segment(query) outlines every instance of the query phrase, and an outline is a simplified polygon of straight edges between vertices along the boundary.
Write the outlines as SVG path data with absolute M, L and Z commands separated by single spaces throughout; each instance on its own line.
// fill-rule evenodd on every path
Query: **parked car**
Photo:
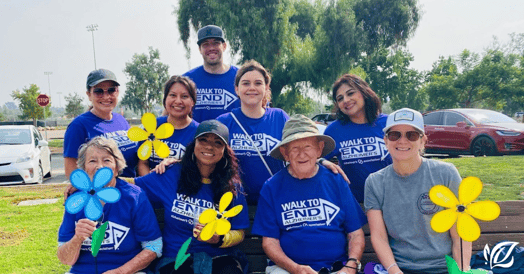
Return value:
M 48 143 L 34 126 L 30 125 L 18 125 L 16 126 L 0 126 L 0 184 L 27 183 L 42 183 L 44 176 L 51 177 L 51 155 Z
M 515 120 L 501 113 L 495 111 L 482 109 L 446 109 L 444 110 L 433 111 L 424 114 L 425 132 L 428 138 L 426 146 L 426 153 L 445 153 L 453 156 L 461 154 L 471 154 L 475 156 L 509 154 L 515 154 L 524 152 L 524 124 L 516 122 Z
M 321 124 L 328 125 L 334 121 L 336 120 L 336 118 L 335 114 L 331 113 L 325 113 L 321 114 L 318 114 L 316 115 L 312 118 L 310 119 L 312 120 L 318 124 Z

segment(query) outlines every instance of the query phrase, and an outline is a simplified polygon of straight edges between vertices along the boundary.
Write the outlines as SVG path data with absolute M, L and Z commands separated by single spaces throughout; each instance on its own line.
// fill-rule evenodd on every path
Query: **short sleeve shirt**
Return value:
M 310 266 L 317 271 L 323 267 L 329 267 L 337 260 L 343 261 L 347 260 L 347 234 L 361 228 L 367 221 L 363 212 L 341 175 L 335 174 L 321 166 L 317 174 L 312 178 L 300 180 L 291 176 L 287 169 L 283 169 L 267 181 L 262 188 L 252 233 L 267 237 L 278 239 L 284 253 L 296 263 Z
M 119 201 L 115 203 L 106 203 L 103 208 L 103 218 L 102 223 L 108 221 L 108 227 L 97 257 L 97 265 L 99 273 L 120 267 L 132 259 L 143 250 L 140 242 L 157 240 L 161 235 L 156 217 L 145 193 L 138 187 L 117 179 L 116 188 L 121 192 L 121 197 Z M 82 243 L 78 260 L 72 267 L 70 273 L 87 274 L 95 273 L 95 262 L 91 252 L 91 243 L 92 239 L 88 238 Z M 86 218 L 83 210 L 76 214 L 69 214 L 66 210 L 58 234 L 58 242 L 66 242 L 72 239 L 75 233 L 76 223 L 81 219 Z
M 163 256 L 168 257 L 176 257 L 179 250 L 184 242 L 193 235 L 193 228 L 194 224 L 201 212 L 209 208 L 218 208 L 213 199 L 213 195 L 212 184 L 203 184 L 197 195 L 189 196 L 177 192 L 178 185 L 178 181 L 181 171 L 181 164 L 177 163 L 169 167 L 164 174 L 160 175 L 154 172 L 142 177 L 136 178 L 135 183 L 146 191 L 152 202 L 161 202 L 164 209 L 164 224 L 163 235 L 164 247 Z M 247 210 L 247 205 L 244 196 L 239 192 L 231 203 L 231 207 L 242 204 L 244 208 L 237 216 L 229 219 L 232 230 L 245 229 L 249 227 L 249 220 Z M 204 252 L 212 257 L 229 254 L 235 249 L 233 248 L 220 248 L 214 247 L 207 243 L 193 240 L 188 251 L 192 253 Z

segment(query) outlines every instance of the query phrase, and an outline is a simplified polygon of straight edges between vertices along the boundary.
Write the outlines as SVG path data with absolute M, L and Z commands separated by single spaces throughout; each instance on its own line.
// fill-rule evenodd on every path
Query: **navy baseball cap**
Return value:
M 118 82 L 115 74 L 109 70 L 105 69 L 99 69 L 93 71 L 89 73 L 87 80 L 86 88 L 88 90 L 92 87 L 104 81 L 114 81 L 117 86 L 121 86 Z
M 194 139 L 196 139 L 201 136 L 208 133 L 211 133 L 216 135 L 222 139 L 226 145 L 228 144 L 229 136 L 229 131 L 227 127 L 223 124 L 220 122 L 216 120 L 207 120 L 201 123 L 200 123 L 196 130 Z
M 205 40 L 209 38 L 214 38 L 219 39 L 223 42 L 225 42 L 224 34 L 222 29 L 220 27 L 213 25 L 208 25 L 204 27 L 200 29 L 199 28 L 197 35 L 198 35 L 198 39 L 197 44 L 200 46 L 201 43 Z

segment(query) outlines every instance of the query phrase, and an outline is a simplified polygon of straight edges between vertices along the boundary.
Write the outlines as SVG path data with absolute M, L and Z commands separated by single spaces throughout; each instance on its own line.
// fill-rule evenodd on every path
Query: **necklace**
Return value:
M 212 181 L 208 178 L 202 178 L 201 181 L 203 184 L 210 184 L 211 182 Z

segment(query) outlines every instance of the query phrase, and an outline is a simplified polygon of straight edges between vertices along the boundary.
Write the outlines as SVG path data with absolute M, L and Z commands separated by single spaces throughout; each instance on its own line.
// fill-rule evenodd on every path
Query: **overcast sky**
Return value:
M 85 86 L 87 74 L 95 68 L 94 62 L 92 33 L 87 31 L 87 25 L 98 24 L 98 30 L 94 32 L 94 37 L 97 68 L 106 68 L 115 72 L 124 90 L 127 80 L 123 72 L 126 62 L 130 62 L 134 53 L 147 53 L 149 45 L 159 50 L 161 61 L 169 66 L 169 74 L 182 74 L 190 68 L 201 65 L 202 61 L 194 37 L 192 43 L 192 54 L 189 62 L 185 57 L 185 50 L 179 38 L 175 17 L 172 13 L 177 4 L 176 0 L 91 0 L 87 1 L 75 0 L 0 0 L 0 98 L 0 105 L 12 100 L 11 91 L 29 86 L 33 83 L 39 86 L 42 92 L 49 94 L 49 81 L 54 106 L 65 105 L 64 96 L 75 91 L 85 97 Z M 414 36 L 408 43 L 408 49 L 416 58 L 411 67 L 421 70 L 429 70 L 439 56 L 457 55 L 465 48 L 475 52 L 480 52 L 491 42 L 494 35 L 498 36 L 500 40 L 507 41 L 509 32 L 524 33 L 524 1 L 520 0 L 419 0 L 423 12 L 421 20 Z M 225 56 L 226 62 L 231 62 L 228 51 Z M 48 79 L 44 72 L 52 72 Z

